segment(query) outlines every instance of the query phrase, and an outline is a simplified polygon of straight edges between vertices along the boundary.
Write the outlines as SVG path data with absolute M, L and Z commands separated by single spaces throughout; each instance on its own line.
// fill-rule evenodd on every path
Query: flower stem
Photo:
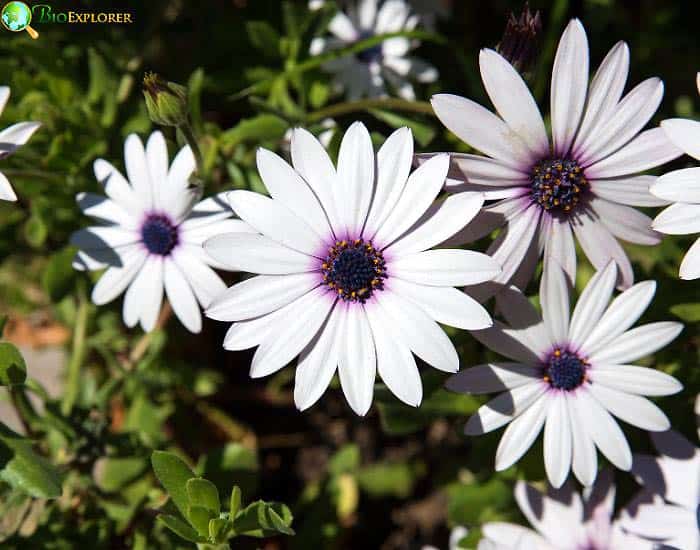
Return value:
M 69 415 L 77 399 L 80 390 L 81 380 L 81 367 L 84 360 L 86 349 L 86 334 L 89 303 L 83 289 L 79 293 L 79 302 L 75 325 L 73 333 L 72 351 L 67 370 L 68 370 L 66 389 L 61 406 L 61 411 L 65 416 Z
M 172 315 L 173 311 L 168 301 L 166 302 L 161 310 L 159 317 L 153 330 L 145 334 L 139 339 L 129 355 L 128 360 L 124 366 L 127 370 L 131 370 L 143 357 L 148 350 L 154 333 L 158 330 L 164 327 Z
M 192 151 L 195 157 L 198 175 L 202 180 L 204 173 L 204 166 L 203 157 L 193 130 L 189 120 L 188 122 L 178 127 L 181 131 Z
M 382 108 L 408 111 L 425 114 L 434 115 L 434 112 L 430 103 L 419 101 L 410 101 L 397 98 L 378 98 L 376 99 L 368 99 L 349 102 L 342 102 L 309 114 L 306 119 L 307 123 L 317 122 L 326 118 L 331 118 L 352 112 L 360 111 L 364 111 L 375 108 Z

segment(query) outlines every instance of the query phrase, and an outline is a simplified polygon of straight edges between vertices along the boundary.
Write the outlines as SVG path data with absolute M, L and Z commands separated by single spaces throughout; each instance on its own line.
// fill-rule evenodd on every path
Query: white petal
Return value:
M 360 0 L 357 5 L 357 15 L 360 26 L 364 29 L 372 28 L 377 12 L 377 0 Z
M 617 270 L 615 262 L 611 260 L 603 269 L 598 270 L 590 280 L 581 294 L 575 307 L 571 320 L 568 337 L 569 341 L 576 345 L 580 345 L 596 327 L 611 298 L 617 277 Z
M 8 179 L 4 174 L 0 173 L 0 200 L 11 201 L 16 201 L 17 197 Z
M 456 153 L 450 153 L 452 165 L 448 175 L 457 179 L 462 179 L 469 183 L 496 187 L 520 185 L 527 185 L 529 166 L 522 170 L 514 168 L 497 160 L 479 155 Z M 435 155 L 431 153 L 417 155 L 419 162 L 423 158 Z
M 592 355 L 615 339 L 633 325 L 641 316 L 649 305 L 656 291 L 656 281 L 643 281 L 626 290 L 613 301 L 591 331 L 580 347 L 588 355 Z
M 618 285 L 622 288 L 628 288 L 633 282 L 634 274 L 629 259 L 618 242 L 604 225 L 600 223 L 587 212 L 583 212 L 572 225 L 581 247 L 591 263 L 598 270 L 602 270 L 607 266 L 610 260 L 614 260 L 618 269 Z
M 156 205 L 158 202 L 158 198 L 160 194 L 160 189 L 167 184 L 168 166 L 169 160 L 167 146 L 163 134 L 159 131 L 155 131 L 150 136 L 146 145 L 146 155 L 153 195 L 156 199 Z
M 406 2 L 399 0 L 386 0 L 382 5 L 377 15 L 375 30 L 378 33 L 384 33 L 397 32 L 402 29 L 406 23 L 409 13 L 409 7 Z
M 318 274 L 312 273 L 300 273 L 288 275 L 262 275 L 251 278 L 234 285 L 219 295 L 206 311 L 206 315 L 215 320 L 231 322 L 247 319 L 264 315 L 282 307 L 302 296 L 319 285 L 320 281 Z
M 191 286 L 201 306 L 206 308 L 211 304 L 212 300 L 225 290 L 226 286 L 222 279 L 206 264 L 209 260 L 201 247 L 192 247 L 187 245 L 183 245 L 178 247 L 173 251 L 172 258 L 186 278 Z
M 465 293 L 457 289 L 449 287 L 440 287 L 421 285 L 395 278 L 385 282 L 385 287 L 389 290 L 411 300 L 428 314 L 432 318 L 439 323 L 467 330 L 478 330 L 492 326 L 493 322 L 489 314 L 483 306 Z
M 201 332 L 202 322 L 198 304 L 192 289 L 177 265 L 171 260 L 164 261 L 164 287 L 169 301 L 177 317 L 190 332 L 197 333 Z
M 256 157 L 258 171 L 266 187 L 273 199 L 281 203 L 300 218 L 308 223 L 311 228 L 323 238 L 327 238 L 331 231 L 325 214 L 313 192 L 291 166 L 276 154 L 264 148 L 259 148 Z
M 328 30 L 336 36 L 341 39 L 348 42 L 354 41 L 358 38 L 358 34 L 349 18 L 342 12 L 339 10 L 331 20 L 328 26 Z
M 493 258 L 485 254 L 468 250 L 446 249 L 436 249 L 403 256 L 387 262 L 387 269 L 390 275 L 406 280 L 421 284 L 436 286 L 457 286 L 477 284 L 494 279 L 501 271 L 500 267 Z
M 436 115 L 447 128 L 463 141 L 476 149 L 517 169 L 522 169 L 529 166 L 534 158 L 531 152 L 514 130 L 509 127 L 503 120 L 471 100 L 450 94 L 437 94 L 430 99 Z
M 583 527 L 584 512 L 583 505 L 580 495 L 572 490 L 572 486 L 568 485 L 558 490 L 549 487 L 547 494 L 543 494 L 538 490 L 522 481 L 516 482 L 514 494 L 516 502 L 529 523 L 555 547 L 560 548 L 561 541 L 576 541 L 580 535 L 585 535 Z
M 338 370 L 341 387 L 350 406 L 357 415 L 364 416 L 369 410 L 373 396 L 374 382 L 376 374 L 376 359 L 375 348 L 371 329 L 364 308 L 358 304 L 340 305 L 340 307 L 345 309 L 342 324 L 342 331 L 343 337 L 340 347 Z
M 482 528 L 482 532 L 486 538 L 481 540 L 477 550 L 502 550 L 506 548 L 510 549 L 517 548 L 517 550 L 532 550 L 536 549 L 545 550 L 552 550 L 546 540 L 530 529 L 514 524 L 502 522 L 488 522 Z M 493 546 L 489 546 L 481 547 L 484 541 L 489 542 L 493 542 Z M 530 546 L 531 542 L 535 546 Z
M 517 462 L 532 445 L 540 432 L 546 418 L 551 401 L 548 396 L 544 395 L 534 402 L 530 407 L 511 422 L 506 429 L 499 443 L 496 454 L 496 462 L 495 467 L 496 471 L 503 471 Z
M 694 167 L 673 171 L 659 177 L 651 187 L 650 191 L 656 196 L 673 202 L 696 203 L 700 203 L 700 167 Z
M 193 207 L 186 220 L 181 224 L 181 228 L 187 232 L 233 217 L 233 212 L 227 198 L 228 192 L 223 192 L 200 201 Z M 177 196 L 182 195 L 185 191 L 185 187 L 176 193 Z
M 342 227 L 342 223 L 340 205 L 336 205 L 334 195 L 338 190 L 333 190 L 339 186 L 336 171 L 327 153 L 319 141 L 309 132 L 302 128 L 294 128 L 291 140 L 291 151 L 292 163 L 295 169 L 304 179 L 314 192 L 324 210 L 333 229 L 336 230 Z
M 544 251 L 545 263 L 552 261 L 558 264 L 559 268 L 564 270 L 570 285 L 575 282 L 576 270 L 576 248 L 570 223 L 566 220 L 558 217 L 549 217 L 550 223 L 546 231 L 544 226 L 541 231 L 549 236 L 545 241 L 545 249 Z
M 153 207 L 153 200 L 150 170 L 147 162 L 145 150 L 139 137 L 135 134 L 130 134 L 127 138 L 124 145 L 124 153 L 125 165 L 128 179 L 132 186 L 142 205 L 147 209 Z
M 601 384 L 592 383 L 588 388 L 591 394 L 612 414 L 624 421 L 639 428 L 652 431 L 665 431 L 671 427 L 667 417 L 659 408 L 646 398 L 636 395 L 630 394 L 607 387 Z
M 435 211 L 429 218 L 388 247 L 386 251 L 395 256 L 399 256 L 416 252 L 424 251 L 445 241 L 459 231 L 477 215 L 484 202 L 483 194 L 466 192 L 448 196 L 444 201 L 436 205 Z
M 545 326 L 542 316 L 522 292 L 513 285 L 502 290 L 496 297 L 496 305 L 514 333 L 515 330 L 531 350 L 540 356 L 544 355 L 552 346 L 561 343 L 557 341 L 552 341 L 549 332 Z
M 123 258 L 123 265 L 118 267 L 116 266 L 109 267 L 100 278 L 93 289 L 91 297 L 93 302 L 97 305 L 103 305 L 113 300 L 123 292 L 125 288 L 129 285 L 143 265 L 146 258 L 145 252 L 140 251 L 136 251 Z
M 633 208 L 608 201 L 604 199 L 594 197 L 590 202 L 591 209 L 600 217 L 600 221 L 607 227 L 610 232 L 618 238 L 633 243 L 647 245 L 656 245 L 661 241 L 662 235 L 652 229 L 652 219 Z
M 663 347 L 676 338 L 683 328 L 683 324 L 672 322 L 659 322 L 642 325 L 624 333 L 599 351 L 591 355 L 590 362 L 594 364 L 622 364 L 630 362 L 650 354 Z
M 251 363 L 250 376 L 256 378 L 266 376 L 282 368 L 301 352 L 308 343 L 316 334 L 323 324 L 335 302 L 334 297 L 330 295 L 326 288 L 317 288 L 293 302 L 283 310 L 285 314 L 275 320 L 275 329 L 271 335 L 263 340 L 254 355 Z
M 696 279 L 700 277 L 700 239 L 697 239 L 687 252 L 680 266 L 679 275 L 681 279 L 688 280 Z
M 0 158 L 10 155 L 18 148 L 26 143 L 37 130 L 41 127 L 41 123 L 37 122 L 18 122 L 0 131 Z
M 281 244 L 300 252 L 313 255 L 319 253 L 324 247 L 321 237 L 303 220 L 281 203 L 258 193 L 245 190 L 239 190 L 229 193 L 228 198 L 231 206 L 238 216 L 265 236 Z
M 149 256 L 140 272 L 144 279 L 143 293 L 140 298 L 142 302 L 140 320 L 141 327 L 146 332 L 152 331 L 155 327 L 161 308 L 163 298 L 164 284 L 164 262 L 162 257 L 153 256 Z
M 560 266 L 553 262 L 545 263 L 540 289 L 540 299 L 545 326 L 549 332 L 551 341 L 555 344 L 565 343 L 569 328 L 569 313 L 570 315 L 568 280 Z
M 551 107 L 552 129 L 554 150 L 557 155 L 567 155 L 580 124 L 586 99 L 586 93 L 589 75 L 589 62 L 588 43 L 585 31 L 579 19 L 574 19 L 569 23 L 560 40 L 553 66 L 551 88 Z
M 586 175 L 590 179 L 610 178 L 642 172 L 665 163 L 676 158 L 681 155 L 682 151 L 672 144 L 668 139 L 661 128 L 654 128 L 642 132 L 629 143 L 613 154 L 585 168 Z
M 572 432 L 566 399 L 565 392 L 557 392 L 553 398 L 548 410 L 544 433 L 544 446 L 543 444 L 545 468 L 549 481 L 554 488 L 560 488 L 566 479 L 571 468 L 572 454 Z
M 586 150 L 587 146 L 591 144 L 598 130 L 609 118 L 610 113 L 617 105 L 623 92 L 629 69 L 629 48 L 625 42 L 620 41 L 612 48 L 603 61 L 591 81 L 587 102 L 583 119 L 573 147 L 574 152 Z
M 578 418 L 584 422 L 584 428 L 604 456 L 614 465 L 618 468 L 627 471 L 631 468 L 632 456 L 628 443 L 622 431 L 617 423 L 612 417 L 590 393 L 585 387 L 580 387 L 572 398 L 577 400 L 577 405 L 579 413 Z
M 661 122 L 661 127 L 669 139 L 679 148 L 689 155 L 700 161 L 700 122 L 692 120 L 675 118 L 677 119 L 668 119 Z
M 410 128 L 400 128 L 392 133 L 380 148 L 377 154 L 377 182 L 374 196 L 363 234 L 368 239 L 372 239 L 383 223 L 395 207 L 404 190 L 412 163 L 414 142 Z
M 528 209 L 531 204 L 529 200 L 524 200 L 520 197 L 509 198 L 483 207 L 479 214 L 463 229 L 442 244 L 446 246 L 456 246 L 473 242 L 482 238 L 503 225 L 519 216 L 523 212 Z
M 188 188 L 190 177 L 196 168 L 196 164 L 194 156 L 189 146 L 185 146 L 178 152 L 168 170 L 165 184 L 161 184 L 158 189 L 157 199 L 157 203 L 159 207 L 166 211 L 171 212 L 182 209 L 183 195 Z M 210 206 L 209 201 L 215 197 L 203 201 L 197 205 Z M 226 210 L 230 210 L 229 204 L 225 201 Z M 219 194 L 216 198 L 220 198 L 223 194 Z
M 376 352 L 377 370 L 382 380 L 393 394 L 409 405 L 416 407 L 420 405 L 422 398 L 422 383 L 418 369 L 409 347 L 405 345 L 401 336 L 391 320 L 382 308 L 374 304 L 366 304 L 365 309 L 372 331 Z
M 449 168 L 449 155 L 441 154 L 432 158 L 420 166 L 409 176 L 405 187 L 398 201 L 374 236 L 375 245 L 383 248 L 390 244 L 405 233 L 427 210 L 442 188 Z
M 402 338 L 404 344 L 410 348 L 418 357 L 435 368 L 447 372 L 456 372 L 459 367 L 459 358 L 453 344 L 438 324 L 434 321 L 420 308 L 411 301 L 406 299 L 387 290 L 376 294 L 376 300 L 378 304 L 392 320 Z
M 324 325 L 301 353 L 295 375 L 294 400 L 298 410 L 305 410 L 314 404 L 327 388 L 336 370 L 339 361 L 340 345 L 344 337 L 338 333 L 340 326 L 340 319 L 339 308 L 334 308 L 329 315 Z
M 94 162 L 93 166 L 96 179 L 104 186 L 105 193 L 113 200 L 133 216 L 140 217 L 147 205 L 141 203 L 139 197 L 121 173 L 108 162 L 102 159 L 98 159 Z
M 280 244 L 262 235 L 239 233 L 233 233 L 215 236 L 204 243 L 204 249 L 215 260 L 225 265 L 232 270 L 271 275 L 280 275 L 313 271 L 319 269 L 318 260 Z
M 570 393 L 566 393 L 566 397 L 572 432 L 572 469 L 576 477 L 585 486 L 591 486 L 595 480 L 597 473 L 597 454 L 594 441 L 585 428 L 585 418 L 587 411 L 581 406 L 583 402 Z
M 673 377 L 663 372 L 654 369 L 630 365 L 596 365 L 588 371 L 588 377 L 594 384 L 598 383 L 607 387 L 634 394 L 650 396 L 662 396 L 674 394 L 682 390 L 682 384 Z
M 591 191 L 597 196 L 612 202 L 633 206 L 660 206 L 668 204 L 668 201 L 653 195 L 651 191 L 655 186 L 654 183 L 658 179 L 654 176 L 643 175 L 617 179 L 601 180 L 590 180 Z
M 521 414 L 526 410 L 547 391 L 548 386 L 542 383 L 531 383 L 502 393 L 479 408 L 475 414 L 471 416 L 465 426 L 464 431 L 465 435 L 479 435 L 491 432 L 503 426 Z
M 492 350 L 516 361 L 528 364 L 537 364 L 539 361 L 539 357 L 536 351 L 531 349 L 529 339 L 529 334 L 524 330 L 512 330 L 496 320 L 493 326 L 487 329 L 474 331 L 471 333 L 477 340 Z
M 662 233 L 675 235 L 680 234 L 688 234 L 700 232 L 700 204 L 693 204 L 675 203 L 662 211 L 654 220 L 653 225 L 654 229 Z
M 549 150 L 549 141 L 541 114 L 533 97 L 523 79 L 510 63 L 494 50 L 482 49 L 479 58 L 481 77 L 487 92 L 499 115 L 535 154 L 545 155 Z
M 233 323 L 227 332 L 224 339 L 223 345 L 224 349 L 231 351 L 236 351 L 251 348 L 257 346 L 266 339 L 273 337 L 278 326 L 279 319 L 286 317 L 289 308 L 293 307 L 293 303 L 284 307 L 269 314 L 249 320 Z
M 342 190 L 344 216 L 346 236 L 350 238 L 359 238 L 367 216 L 374 189 L 374 177 L 375 159 L 371 139 L 366 127 L 361 122 L 354 122 L 346 132 L 341 142 L 338 158 L 338 166 L 337 171 L 339 184 Z
M 79 193 L 76 197 L 76 201 L 79 207 L 84 214 L 104 222 L 122 226 L 128 229 L 136 229 L 137 225 L 137 220 L 130 215 L 125 209 L 120 206 L 117 202 L 93 193 Z
M 613 153 L 632 139 L 647 123 L 656 111 L 663 97 L 664 89 L 663 82 L 657 78 L 649 78 L 638 85 L 626 95 L 610 114 L 608 119 L 597 130 L 594 141 L 581 150 L 578 160 L 584 166 L 595 162 Z
M 446 387 L 452 391 L 461 393 L 478 394 L 499 392 L 531 384 L 542 380 L 542 373 L 540 368 L 518 363 L 489 363 L 468 368 L 450 377 L 446 383 Z
M 183 224 L 180 225 L 180 242 L 201 247 L 203 242 L 211 238 L 222 234 L 233 233 L 241 233 L 258 234 L 258 232 L 244 221 L 237 219 L 220 219 L 207 224 L 200 224 L 192 228 Z
M 4 110 L 11 94 L 11 89 L 7 86 L 0 86 L 0 112 L 1 114 Z

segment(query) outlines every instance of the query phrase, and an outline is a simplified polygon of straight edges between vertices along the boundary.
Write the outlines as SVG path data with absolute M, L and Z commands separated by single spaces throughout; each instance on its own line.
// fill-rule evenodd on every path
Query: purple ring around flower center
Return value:
M 143 244 L 150 254 L 165 256 L 169 255 L 179 242 L 179 233 L 178 226 L 174 224 L 168 215 L 160 213 L 150 213 L 145 218 L 140 229 L 141 239 Z

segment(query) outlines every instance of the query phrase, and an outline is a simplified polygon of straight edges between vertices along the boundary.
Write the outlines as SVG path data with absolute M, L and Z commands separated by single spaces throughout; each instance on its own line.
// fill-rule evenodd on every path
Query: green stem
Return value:
M 182 132 L 195 157 L 198 175 L 203 179 L 204 171 L 204 166 L 203 157 L 196 138 L 193 131 L 191 124 L 188 122 L 179 127 Z
M 16 169 L 8 168 L 4 168 L 2 173 L 9 176 L 20 177 L 25 177 L 42 179 L 57 180 L 63 180 L 64 178 L 62 175 L 44 171 L 36 170 Z
M 81 367 L 83 363 L 86 351 L 86 333 L 89 304 L 84 291 L 79 292 L 79 303 L 73 335 L 72 350 L 70 360 L 67 368 L 68 372 L 67 378 L 66 391 L 61 406 L 61 411 L 65 416 L 69 415 L 76 401 L 80 390 L 81 380 Z
M 317 122 L 326 118 L 331 118 L 352 112 L 361 111 L 377 108 L 384 108 L 392 110 L 402 110 L 425 114 L 434 115 L 434 112 L 430 103 L 418 101 L 410 101 L 397 98 L 379 98 L 375 99 L 369 99 L 339 103 L 323 109 L 314 112 L 308 115 L 306 119 L 307 123 Z
M 33 407 L 27 396 L 24 387 L 17 385 L 9 386 L 9 394 L 14 408 L 27 436 L 32 437 L 34 434 L 34 430 L 33 425 L 37 417 L 36 412 Z

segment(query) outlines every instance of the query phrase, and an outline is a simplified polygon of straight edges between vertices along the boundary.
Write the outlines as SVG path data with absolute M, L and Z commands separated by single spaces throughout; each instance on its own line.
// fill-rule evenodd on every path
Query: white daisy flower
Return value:
M 255 378 L 272 374 L 299 355 L 294 394 L 297 407 L 305 410 L 319 399 L 338 368 L 341 387 L 351 407 L 358 415 L 365 415 L 371 405 L 376 372 L 400 400 L 417 407 L 422 399 L 422 383 L 412 353 L 439 370 L 457 372 L 459 360 L 456 350 L 437 322 L 465 329 L 483 328 L 491 325 L 490 315 L 476 301 L 452 286 L 475 284 L 492 279 L 501 269 L 488 255 L 465 250 L 428 250 L 461 229 L 479 210 L 484 200 L 480 194 L 459 194 L 434 204 L 449 168 L 449 157 L 443 154 L 409 174 L 413 155 L 413 136 L 407 127 L 394 132 L 375 155 L 367 128 L 357 121 L 348 129 L 341 142 L 337 170 L 316 138 L 304 129 L 295 129 L 291 145 L 292 167 L 274 153 L 260 148 L 257 158 L 258 171 L 272 198 L 248 191 L 233 191 L 227 196 L 233 211 L 262 234 L 256 235 L 220 235 L 205 242 L 204 249 L 227 268 L 261 274 L 232 287 L 217 299 L 205 313 L 212 318 L 233 323 L 223 343 L 228 351 L 257 347 L 249 373 Z
M 595 480 L 597 469 L 596 446 L 618 469 L 629 470 L 632 464 L 632 456 L 625 436 L 611 414 L 628 423 L 648 431 L 663 431 L 669 428 L 669 420 L 656 405 L 642 396 L 671 395 L 683 388 L 675 378 L 657 370 L 629 365 L 632 361 L 648 355 L 672 341 L 683 328 L 679 322 L 656 322 L 630 329 L 648 307 L 657 287 L 654 281 L 640 282 L 621 294 L 608 306 L 616 281 L 616 264 L 611 261 L 604 270 L 598 272 L 587 285 L 570 317 L 568 280 L 556 262 L 550 262 L 543 273 L 539 297 L 543 313 L 542 317 L 516 287 L 510 287 L 496 300 L 508 324 L 496 322 L 492 328 L 472 333 L 484 345 L 514 361 L 483 364 L 460 372 L 448 381 L 447 387 L 455 391 L 476 394 L 503 392 L 478 410 L 465 426 L 466 435 L 484 434 L 508 424 L 496 452 L 496 470 L 501 471 L 516 463 L 529 448 L 544 426 L 544 463 L 549 481 L 556 488 L 563 484 L 571 468 L 582 484 L 588 486 Z
M 627 513 L 621 517 L 623 527 L 629 531 L 643 537 L 664 543 L 664 547 L 684 549 L 700 549 L 700 448 L 690 442 L 677 432 L 670 431 L 652 435 L 652 439 L 661 456 L 635 455 L 632 472 L 644 488 Z
M 42 125 L 38 122 L 19 122 L 8 127 L 0 132 L 0 159 L 7 157 L 14 153 L 17 149 L 26 143 L 37 129 Z M 0 172 L 0 200 L 11 201 L 16 201 L 17 197 L 7 177 Z M 4 109 L 10 96 L 10 88 L 6 86 L 0 86 L 0 115 Z
M 463 242 L 480 237 L 505 224 L 506 228 L 488 250 L 504 267 L 498 282 L 504 285 L 511 282 L 522 288 L 529 281 L 540 256 L 558 261 L 573 281 L 576 270 L 575 235 L 586 255 L 596 269 L 603 269 L 611 258 L 617 263 L 621 288 L 628 288 L 633 282 L 633 271 L 629 259 L 617 239 L 644 245 L 656 245 L 662 237 L 651 229 L 651 219 L 630 206 L 653 206 L 665 203 L 648 192 L 655 177 L 638 174 L 675 158 L 681 153 L 666 137 L 663 130 L 656 128 L 640 132 L 654 114 L 663 96 L 663 83 L 657 78 L 647 79 L 621 98 L 628 72 L 629 50 L 624 42 L 617 43 L 603 61 L 589 85 L 589 55 L 586 33 L 580 21 L 572 20 L 562 36 L 555 58 L 551 85 L 552 141 L 551 146 L 543 119 L 533 97 L 518 72 L 497 52 L 487 49 L 480 51 L 480 68 L 484 85 L 498 116 L 472 101 L 455 95 L 441 94 L 431 98 L 435 113 L 447 128 L 468 144 L 486 155 L 452 154 L 453 172 L 447 186 L 462 190 L 484 190 L 487 199 L 497 199 L 461 237 Z
M 619 520 L 613 520 L 615 490 L 609 470 L 605 471 L 591 488 L 585 490 L 583 495 L 573 491 L 569 483 L 559 490 L 550 488 L 547 495 L 521 481 L 516 482 L 515 497 L 519 507 L 533 529 L 510 523 L 498 522 L 487 523 L 482 528 L 484 538 L 479 542 L 478 550 L 523 550 L 527 548 L 535 550 L 640 550 L 653 548 L 652 543 L 624 533 Z
M 674 235 L 700 233 L 700 166 L 673 171 L 658 178 L 651 188 L 651 193 L 660 198 L 674 203 L 658 215 L 653 222 L 654 229 L 662 233 Z M 661 126 L 670 140 L 687 154 L 700 161 L 700 122 L 686 119 L 670 119 L 662 121 Z M 681 279 L 696 279 L 700 277 L 700 239 L 698 239 L 687 252 L 681 264 L 679 275 Z M 695 79 L 700 93 L 700 72 Z
M 198 202 L 202 192 L 196 187 L 189 187 L 189 179 L 195 168 L 195 160 L 189 147 L 182 148 L 169 167 L 167 145 L 162 134 L 156 131 L 149 137 L 145 150 L 140 139 L 134 133 L 126 138 L 124 156 L 128 180 L 106 160 L 98 159 L 94 164 L 95 177 L 104 187 L 107 197 L 89 193 L 80 193 L 76 199 L 83 213 L 99 221 L 98 225 L 79 230 L 72 235 L 70 242 L 80 248 L 74 261 L 74 268 L 82 270 L 95 270 L 107 268 L 93 289 L 92 300 L 97 306 L 110 302 L 126 290 L 123 308 L 123 320 L 131 328 L 139 322 L 145 332 L 154 329 L 165 291 L 174 313 L 191 333 L 201 331 L 201 316 L 198 303 L 207 308 L 214 297 L 227 288 L 211 267 L 222 267 L 205 254 L 201 246 L 204 240 L 215 234 L 253 230 L 242 221 L 232 219 L 231 209 L 219 195 Z
M 394 37 L 356 54 L 342 57 L 324 63 L 323 68 L 334 75 L 337 87 L 345 90 L 349 99 L 386 96 L 389 88 L 404 99 L 415 100 L 415 93 L 411 81 L 422 83 L 434 82 L 438 76 L 436 68 L 420 59 L 406 55 L 420 43 L 403 37 Z M 329 24 L 328 29 L 333 36 L 315 38 L 310 45 L 310 54 L 316 55 L 347 46 L 376 35 L 414 30 L 420 22 L 420 17 L 411 13 L 410 6 L 403 0 L 385 0 L 380 6 L 377 0 L 360 0 L 349 7 L 346 12 L 338 11 Z

